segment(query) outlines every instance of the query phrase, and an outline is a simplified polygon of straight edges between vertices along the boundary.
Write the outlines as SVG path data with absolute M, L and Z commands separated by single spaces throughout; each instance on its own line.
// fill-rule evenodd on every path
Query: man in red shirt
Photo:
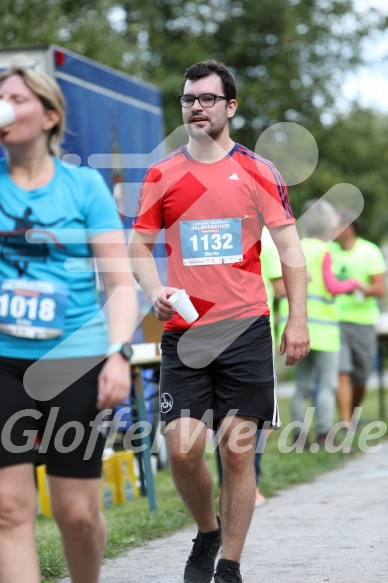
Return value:
M 184 571 L 184 583 L 211 583 L 215 560 L 221 545 L 221 523 L 222 527 L 222 555 L 214 575 L 216 583 L 241 583 L 240 558 L 255 504 L 255 482 L 253 468 L 257 426 L 280 427 L 275 390 L 276 385 L 267 299 L 261 274 L 260 254 L 262 226 L 268 227 L 281 257 L 283 277 L 290 305 L 290 316 L 283 335 L 281 353 L 287 353 L 286 365 L 294 365 L 309 352 L 309 341 L 306 320 L 306 274 L 304 258 L 297 234 L 285 184 L 274 166 L 243 146 L 233 142 L 229 135 L 229 121 L 237 110 L 235 79 L 225 65 L 211 60 L 193 65 L 185 72 L 180 101 L 184 123 L 188 133 L 188 143 L 149 169 L 143 183 L 138 215 L 134 221 L 130 247 L 136 277 L 152 302 L 157 318 L 165 322 L 162 346 L 161 385 L 161 420 L 166 423 L 165 431 L 173 477 L 178 490 L 198 525 L 198 533 Z M 203 458 L 207 426 L 218 428 L 224 476 L 220 507 L 221 520 L 215 514 L 212 477 Z M 200 317 L 191 325 L 178 315 L 169 298 L 177 289 L 186 289 Z M 161 284 L 152 255 L 152 247 L 161 228 L 165 231 L 168 274 L 168 286 Z

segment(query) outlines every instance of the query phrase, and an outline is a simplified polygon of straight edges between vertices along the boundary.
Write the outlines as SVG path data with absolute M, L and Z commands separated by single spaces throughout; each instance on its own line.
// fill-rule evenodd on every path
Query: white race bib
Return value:
M 184 266 L 193 266 L 241 262 L 243 258 L 242 243 L 242 235 L 241 218 L 225 218 L 219 219 L 184 221 L 180 221 L 180 236 L 183 260 Z
M 19 279 L 0 280 L 0 331 L 7 334 L 24 338 L 39 339 L 55 338 L 62 335 L 64 331 L 65 314 L 68 291 L 66 285 L 57 283 Z

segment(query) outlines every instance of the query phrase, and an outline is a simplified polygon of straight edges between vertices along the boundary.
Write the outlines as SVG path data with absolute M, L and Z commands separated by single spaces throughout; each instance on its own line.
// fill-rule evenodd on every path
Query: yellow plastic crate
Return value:
M 101 487 L 101 509 L 106 509 L 110 508 L 113 504 L 119 504 L 119 498 L 118 489 L 115 476 L 115 469 L 113 461 L 114 455 L 113 455 L 103 460 L 102 464 Z
M 38 491 L 38 497 L 39 507 L 42 515 L 47 517 L 51 517 L 52 515 L 51 501 L 50 496 L 48 480 L 46 470 L 46 465 L 41 465 L 36 468 L 37 483 Z
M 134 466 L 135 458 L 133 452 L 123 451 L 121 452 L 116 452 L 112 457 L 112 462 L 115 474 L 115 480 L 117 488 L 119 503 L 123 504 L 130 501 L 139 496 L 139 490 L 136 482 L 136 478 Z

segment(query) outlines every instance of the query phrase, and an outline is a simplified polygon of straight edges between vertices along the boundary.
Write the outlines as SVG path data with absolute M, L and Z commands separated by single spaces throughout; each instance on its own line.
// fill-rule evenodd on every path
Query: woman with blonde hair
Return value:
M 57 84 L 47 76 L 26 68 L 16 66 L 0 74 L 0 109 L 5 102 L 12 107 L 14 120 L 0 129 L 0 141 L 7 154 L 0 161 L 0 556 L 0 583 L 36 583 L 40 581 L 34 530 L 37 509 L 33 457 L 35 438 L 40 438 L 40 451 L 45 454 L 53 514 L 61 533 L 72 583 L 97 583 L 106 540 L 106 526 L 100 511 L 100 474 L 105 438 L 100 429 L 113 407 L 123 401 L 130 389 L 130 366 L 131 348 L 128 342 L 134 327 L 136 300 L 127 258 L 123 230 L 109 190 L 98 171 L 65 165 L 56 156 L 65 124 L 65 101 Z M 107 297 L 108 326 L 104 312 L 99 306 L 91 260 L 94 256 L 101 271 Z

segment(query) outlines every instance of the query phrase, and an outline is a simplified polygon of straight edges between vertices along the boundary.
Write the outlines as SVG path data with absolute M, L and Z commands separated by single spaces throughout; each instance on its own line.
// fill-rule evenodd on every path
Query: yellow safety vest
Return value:
M 312 350 L 329 351 L 338 351 L 340 348 L 340 336 L 338 310 L 333 297 L 326 288 L 323 277 L 323 261 L 327 248 L 326 244 L 322 241 L 312 238 L 304 238 L 301 242 L 306 259 L 306 264 L 309 275 L 309 279 L 307 291 L 307 304 L 308 326 L 310 337 L 310 345 Z M 279 343 L 288 317 L 288 301 L 284 298 L 279 303 Z

